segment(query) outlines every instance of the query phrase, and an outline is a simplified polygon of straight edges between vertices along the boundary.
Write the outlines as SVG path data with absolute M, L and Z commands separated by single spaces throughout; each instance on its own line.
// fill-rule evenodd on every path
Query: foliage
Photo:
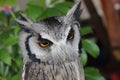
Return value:
M 1 11 L 0 14 L 1 18 L 0 16 L 0 80 L 20 80 L 22 68 L 23 63 L 22 61 L 21 50 L 19 48 L 18 43 L 19 39 L 18 35 L 19 31 L 20 30 L 18 26 L 14 24 L 14 21 L 15 15 L 18 16 L 19 11 L 11 12 L 11 10 L 9 16 L 5 11 Z M 40 0 L 39 2 L 35 2 L 33 1 L 28 3 L 27 8 L 24 12 L 28 17 L 34 21 L 36 21 L 44 19 L 48 17 L 63 15 L 65 15 L 66 14 L 68 10 L 73 4 L 72 2 L 65 2 L 59 3 L 58 1 L 60 0 L 52 0 L 51 4 L 55 6 L 50 7 L 46 6 L 45 1 L 47 0 Z M 87 62 L 87 52 L 92 56 L 95 58 L 97 58 L 99 54 L 99 49 L 97 45 L 93 42 L 91 40 L 85 39 L 83 37 L 82 41 L 83 49 L 82 47 L 82 52 L 81 57 L 82 55 L 82 61 L 85 66 Z M 100 74 L 98 69 L 91 67 L 85 67 L 85 72 L 86 80 L 105 80 Z M 92 29 L 89 27 L 84 27 L 80 29 L 81 35 L 83 36 L 87 34 L 92 33 Z M 2 3 L 0 3 L 0 6 L 3 6 L 6 0 L 2 1 Z M 10 5 L 11 5 L 11 1 L 7 0 L 8 1 L 7 4 Z M 16 5 L 16 2 L 13 3 Z M 51 13 L 52 11 L 52 15 Z
M 102 76 L 99 72 L 99 70 L 93 67 L 86 67 L 85 70 L 85 74 L 86 80 L 105 80 L 103 76 L 102 78 Z M 91 73 L 92 73 L 92 74 L 91 75 Z
M 13 6 L 17 5 L 17 1 L 15 0 L 10 1 L 12 0 L 0 0 L 0 6 L 5 6 L 6 5 Z

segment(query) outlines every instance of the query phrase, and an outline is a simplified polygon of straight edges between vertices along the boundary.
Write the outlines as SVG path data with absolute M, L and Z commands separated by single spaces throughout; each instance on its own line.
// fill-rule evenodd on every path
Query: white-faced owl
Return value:
M 17 24 L 19 24 L 21 28 L 20 35 L 19 34 L 20 41 L 19 43 L 23 53 L 23 60 L 24 64 L 23 67 L 22 80 L 84 80 L 84 73 L 80 55 L 79 50 L 79 44 L 81 44 L 81 40 L 80 31 L 79 33 L 80 27 L 79 18 L 82 10 L 80 9 L 81 2 L 78 2 L 71 8 L 65 16 L 61 16 L 48 18 L 40 21 L 38 22 L 33 22 L 25 16 L 23 15 L 21 15 L 22 19 L 16 19 Z

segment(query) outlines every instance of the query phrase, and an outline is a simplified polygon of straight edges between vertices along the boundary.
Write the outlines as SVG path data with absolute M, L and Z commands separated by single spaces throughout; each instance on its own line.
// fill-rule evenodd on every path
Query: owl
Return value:
M 80 55 L 79 50 L 82 48 L 78 45 L 81 44 L 81 39 L 79 29 L 80 31 L 80 26 L 79 19 L 81 12 L 82 11 L 80 7 L 81 3 L 82 2 L 78 2 L 68 11 L 67 15 L 64 16 L 52 17 L 42 20 L 38 22 L 33 22 L 25 16 L 23 15 L 21 15 L 21 19 L 16 19 L 17 24 L 21 27 L 21 29 L 19 37 L 20 38 L 19 42 L 21 49 L 23 53 L 23 63 L 24 61 L 22 76 L 22 80 L 84 80 L 84 73 Z

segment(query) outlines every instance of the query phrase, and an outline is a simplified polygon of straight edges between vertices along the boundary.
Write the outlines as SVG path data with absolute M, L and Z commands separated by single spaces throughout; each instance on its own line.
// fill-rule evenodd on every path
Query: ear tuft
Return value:
M 82 11 L 81 6 L 81 2 L 79 2 L 75 4 L 68 12 L 65 18 L 65 22 L 67 20 L 68 21 L 79 20 L 79 18 L 81 14 Z
M 24 15 L 20 13 L 20 18 L 15 20 L 15 21 L 21 28 L 25 30 L 30 31 L 32 30 L 32 28 L 31 24 L 33 24 L 31 20 L 29 19 Z
M 15 22 L 22 27 L 25 26 L 27 26 L 31 24 L 27 22 L 22 20 L 16 19 Z
M 26 21 L 27 22 L 32 23 L 32 21 L 26 17 L 23 13 L 20 13 L 20 20 Z
M 34 23 L 23 14 L 21 12 L 20 15 L 19 19 L 16 19 L 15 21 L 18 25 L 23 26 L 28 26 L 26 25 Z

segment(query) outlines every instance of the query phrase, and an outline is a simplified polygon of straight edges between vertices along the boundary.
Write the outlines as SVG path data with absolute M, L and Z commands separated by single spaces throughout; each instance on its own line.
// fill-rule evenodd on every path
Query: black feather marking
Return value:
M 32 36 L 33 35 L 29 35 L 26 40 L 25 42 L 26 50 L 28 51 L 28 55 L 31 60 L 35 62 L 39 62 L 40 64 L 41 60 L 36 58 L 35 54 L 32 54 L 29 46 L 29 40 Z
M 82 52 L 82 41 L 80 39 L 79 44 L 79 54 L 81 54 Z M 79 55 L 79 56 L 80 56 L 81 55 Z
M 62 25 L 61 22 L 60 23 L 56 17 L 51 17 L 49 18 L 48 18 L 44 20 L 43 21 L 52 26 L 57 25 Z
M 62 27 L 63 23 L 62 24 L 61 19 L 59 22 L 58 17 L 50 17 L 41 21 L 40 22 L 45 24 L 46 25 L 48 26 L 45 26 L 51 30 L 55 30 L 54 29 L 58 28 L 58 30 Z
M 26 18 L 23 14 L 20 14 L 20 20 L 27 21 L 28 21 Z

